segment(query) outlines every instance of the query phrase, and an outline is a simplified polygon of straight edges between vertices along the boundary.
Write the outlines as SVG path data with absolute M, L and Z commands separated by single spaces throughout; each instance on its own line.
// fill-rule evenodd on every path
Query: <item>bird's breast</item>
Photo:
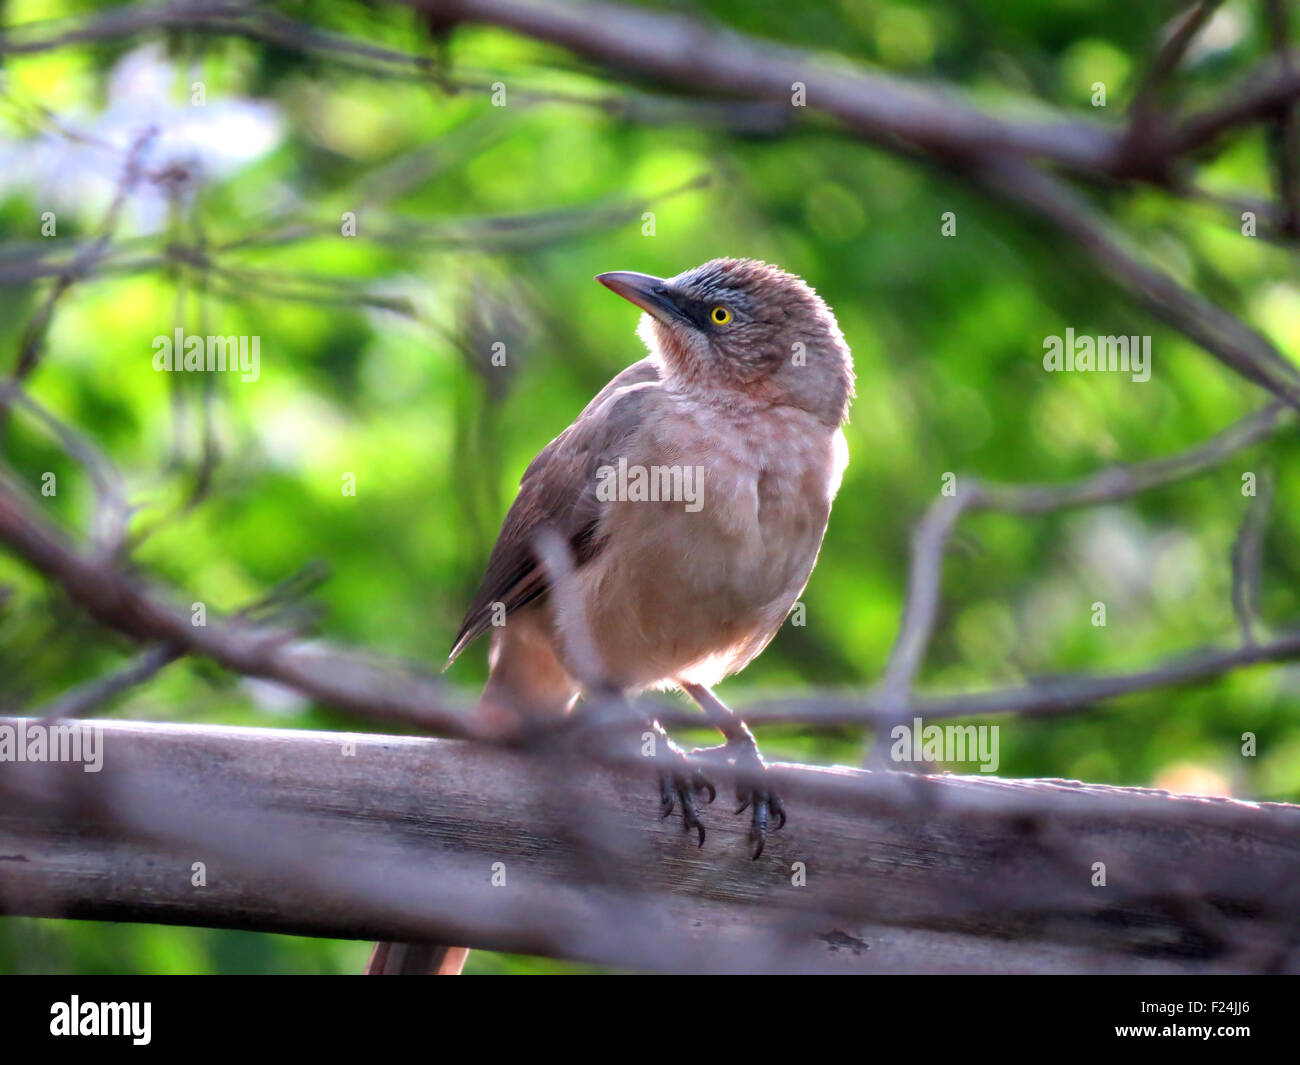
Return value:
M 706 683 L 739 668 L 763 646 L 785 618 L 811 573 L 846 460 L 843 436 L 801 410 L 771 407 L 751 414 L 686 404 L 661 416 L 628 454 L 624 497 L 608 502 L 600 526 L 605 548 L 582 572 L 586 612 L 602 653 L 621 680 L 644 685 L 672 680 L 702 662 Z M 659 498 L 648 498 L 645 482 L 637 498 L 631 498 L 639 469 L 659 487 Z M 664 498 L 675 486 L 681 486 L 684 498 Z

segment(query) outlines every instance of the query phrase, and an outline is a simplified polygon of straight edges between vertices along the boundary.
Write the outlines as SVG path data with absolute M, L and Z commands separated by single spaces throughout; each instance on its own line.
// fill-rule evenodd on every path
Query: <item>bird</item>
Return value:
M 844 432 L 856 383 L 851 352 L 831 308 L 804 279 L 758 259 L 718 258 L 668 278 L 628 271 L 601 273 L 594 279 L 641 310 L 637 331 L 649 354 L 614 377 L 527 468 L 448 657 L 448 666 L 478 637 L 490 631 L 489 677 L 477 708 L 483 722 L 503 731 L 560 719 L 594 686 L 631 695 L 646 690 L 681 690 L 698 705 L 726 742 L 709 751 L 734 769 L 740 813 L 750 809 L 752 858 L 761 857 L 773 818 L 777 830 L 787 822 L 783 803 L 764 781 L 765 764 L 750 729 L 713 694 L 714 685 L 745 668 L 772 640 L 804 590 L 815 565 L 849 455 Z M 680 806 L 683 829 L 706 839 L 695 797 L 717 795 L 712 783 L 683 759 L 683 769 L 660 777 L 660 810 L 665 819 Z M 380 944 L 372 962 L 381 972 L 460 971 L 464 948 Z M 565 586 L 557 586 L 541 545 L 547 536 L 570 554 Z

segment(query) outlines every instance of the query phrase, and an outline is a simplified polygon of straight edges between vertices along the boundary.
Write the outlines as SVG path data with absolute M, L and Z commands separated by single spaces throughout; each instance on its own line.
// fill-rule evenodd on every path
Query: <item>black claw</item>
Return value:
M 680 794 L 682 809 L 682 826 L 684 832 L 689 832 L 691 828 L 696 828 L 699 833 L 699 840 L 698 845 L 702 847 L 704 836 L 704 829 L 698 818 L 693 795 L 689 790 L 682 790 Z
M 690 778 L 680 774 L 664 774 L 660 776 L 661 798 L 661 819 L 667 819 L 680 800 L 683 831 L 688 832 L 694 828 L 698 835 L 698 846 L 703 847 L 707 832 L 699 819 L 695 795 L 708 792 L 708 802 L 712 803 L 716 797 L 716 788 L 699 771 L 695 771 Z
M 774 817 L 777 823 L 771 826 L 771 831 L 779 831 L 785 827 L 787 819 L 783 805 L 778 796 L 764 788 L 749 788 L 739 793 L 740 804 L 736 810 L 738 814 L 752 806 L 751 823 L 749 838 L 753 846 L 752 859 L 757 860 L 763 853 L 768 832 L 770 819 Z
M 751 821 L 749 839 L 753 847 L 751 857 L 756 861 L 764 852 L 770 821 L 775 821 L 771 831 L 779 831 L 785 827 L 787 819 L 783 804 L 778 796 L 766 788 L 766 766 L 751 737 L 746 741 L 738 741 L 727 744 L 734 752 L 734 763 L 736 770 L 736 815 L 751 809 Z
M 660 777 L 661 797 L 661 821 L 671 815 L 675 806 L 675 793 L 671 783 L 671 779 L 667 776 Z
M 774 830 L 779 831 L 785 827 L 786 823 L 786 814 L 782 802 L 775 794 L 769 796 L 769 800 L 772 810 L 780 819 Z

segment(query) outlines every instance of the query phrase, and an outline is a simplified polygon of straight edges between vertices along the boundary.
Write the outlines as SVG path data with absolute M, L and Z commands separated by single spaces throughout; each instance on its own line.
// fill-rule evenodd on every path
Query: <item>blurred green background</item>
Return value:
M 125 207 L 102 269 L 60 302 L 31 395 L 96 440 L 127 477 L 141 567 L 219 610 L 234 610 L 315 559 L 325 563 L 323 636 L 440 667 L 524 466 L 613 374 L 642 355 L 634 310 L 590 280 L 607 269 L 673 274 L 717 255 L 763 257 L 807 278 L 835 309 L 858 364 L 848 471 L 805 602 L 806 626 L 787 626 L 755 664 L 719 690 L 727 702 L 816 686 L 864 689 L 878 680 L 898 627 L 911 530 L 950 471 L 1006 482 L 1055 482 L 1185 449 L 1263 404 L 1264 396 L 1116 291 L 1076 249 L 954 179 L 853 141 L 815 121 L 769 136 L 697 120 L 631 121 L 599 103 L 626 91 L 554 50 L 473 26 L 432 41 L 427 23 L 402 5 L 338 1 L 267 4 L 295 21 L 403 51 L 448 58 L 456 92 L 418 76 L 377 76 L 361 62 L 234 35 L 164 30 L 3 58 L 0 81 L 0 270 L 65 258 L 98 233 L 133 137 L 150 122 L 160 129 L 147 163 L 175 180 L 144 182 Z M 1300 551 L 1300 472 L 1293 433 L 1284 433 L 1206 475 L 1126 504 L 1026 519 L 980 514 L 963 521 L 947 568 L 943 611 L 920 683 L 931 692 L 1014 685 L 1042 672 L 1129 670 L 1209 642 L 1234 641 L 1229 552 L 1245 509 L 1241 473 L 1273 471 L 1277 498 L 1264 544 L 1264 623 L 1293 625 Z M 1119 121 L 1174 5 L 1092 0 L 1055 3 L 727 3 L 672 4 L 767 38 L 957 85 L 982 105 L 1033 115 L 1036 101 L 1091 119 Z M 1300 670 L 1281 666 L 1240 671 L 1194 689 L 1135 695 L 1062 720 L 1001 720 L 1001 772 L 1300 801 Z M 7 919 L 0 923 L 0 970 L 11 972 L 359 972 L 369 945 L 206 930 Z M 1162 267 L 1259 328 L 1291 359 L 1300 353 L 1300 295 L 1292 252 L 1242 234 L 1234 213 L 1149 191 L 1093 190 L 1092 195 Z M 0 679 L 5 697 L 36 705 L 123 662 L 133 648 L 90 623 L 21 564 L 0 556 Z M 116 702 L 114 717 L 318 728 L 357 727 L 357 722 L 186 660 Z M 1174 87 L 1180 100 L 1203 105 L 1268 51 L 1262 4 L 1227 3 L 1194 45 Z M 17 416 L 4 437 L 4 461 L 34 491 L 52 470 L 60 491 L 40 503 L 70 529 L 86 529 L 94 497 L 84 472 L 30 420 Z M 152 338 L 175 330 L 261 337 L 258 381 L 154 372 Z M 1075 333 L 1152 335 L 1152 377 L 1043 373 L 1043 337 Z M 1210 188 L 1267 191 L 1271 177 L 1266 134 L 1255 129 L 1204 167 Z M 776 729 L 759 736 L 769 757 L 858 764 L 861 733 Z M 49 281 L 0 284 L 0 366 L 10 366 Z M 93 3 L 21 0 L 0 5 L 7 27 L 104 11 Z M 469 972 L 576 971 L 572 965 L 473 952 Z M 469 693 L 484 680 L 486 647 L 478 644 L 448 674 Z M 1259 736 L 1258 757 L 1241 757 L 1242 732 Z M 1107 108 L 1092 107 L 1093 83 L 1107 84 Z M 356 213 L 356 237 L 340 235 L 343 212 Z M 1092 625 L 1093 602 L 1107 603 L 1107 627 Z M 957 213 L 956 236 L 940 235 L 945 211 Z M 491 83 L 506 85 L 506 107 L 492 106 Z M 506 367 L 491 365 L 493 343 L 505 343 Z M 41 235 L 45 211 L 56 215 L 57 235 Z M 344 473 L 356 474 L 356 497 L 341 493 Z M 52 37 L 64 24 L 21 32 Z

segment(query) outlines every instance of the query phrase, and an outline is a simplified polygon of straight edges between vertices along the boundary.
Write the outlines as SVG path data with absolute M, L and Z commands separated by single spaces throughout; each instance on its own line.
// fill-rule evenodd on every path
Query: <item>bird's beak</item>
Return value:
M 618 271 L 599 274 L 594 278 L 614 292 L 663 322 L 671 324 L 675 322 L 690 322 L 689 317 L 675 300 L 667 281 L 662 278 L 635 272 Z

